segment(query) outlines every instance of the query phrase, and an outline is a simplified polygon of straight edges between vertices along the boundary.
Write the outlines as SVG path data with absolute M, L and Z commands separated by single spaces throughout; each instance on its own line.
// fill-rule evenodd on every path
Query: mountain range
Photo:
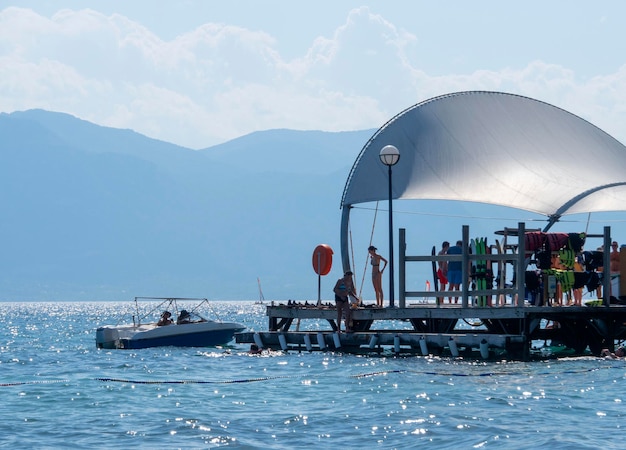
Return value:
M 136 296 L 169 297 L 198 297 L 227 300 L 254 300 L 259 298 L 259 279 L 267 301 L 331 299 L 334 282 L 342 273 L 340 254 L 341 197 L 350 169 L 375 129 L 347 132 L 300 131 L 281 129 L 255 132 L 209 148 L 194 150 L 147 137 L 134 131 L 104 127 L 66 114 L 41 110 L 0 113 L 0 252 L 0 301 L 61 301 L 128 300 Z M 508 208 L 464 202 L 422 200 L 407 208 L 405 201 L 394 206 L 394 229 L 406 228 L 407 255 L 427 255 L 445 239 L 453 243 L 461 237 L 461 225 L 471 225 L 471 236 L 492 236 L 495 230 L 525 222 L 527 228 L 543 228 L 547 218 Z M 374 297 L 368 274 L 367 247 L 371 243 L 382 247 L 381 254 L 389 255 L 386 201 L 380 204 L 355 205 L 350 214 L 349 249 L 358 289 L 366 300 Z M 602 233 L 602 225 L 626 221 L 621 212 L 568 216 L 551 231 Z M 312 267 L 312 253 L 318 244 L 329 244 L 335 252 L 331 274 L 319 280 Z M 407 267 L 407 290 L 425 290 L 432 279 L 430 264 Z M 621 226 L 614 225 L 613 239 L 624 242 Z M 602 244 L 589 241 L 590 249 Z
M 352 163 L 375 130 L 333 133 L 317 131 L 271 130 L 255 132 L 210 148 L 194 150 L 146 137 L 133 131 L 100 126 L 66 114 L 40 110 L 0 114 L 0 191 L 2 210 L 0 229 L 3 256 L 0 260 L 0 301 L 42 301 L 125 300 L 138 296 L 208 297 L 215 299 L 256 299 L 259 295 L 257 277 L 261 281 L 266 299 L 317 298 L 317 277 L 311 268 L 311 254 L 317 245 L 326 242 L 338 250 L 341 194 Z

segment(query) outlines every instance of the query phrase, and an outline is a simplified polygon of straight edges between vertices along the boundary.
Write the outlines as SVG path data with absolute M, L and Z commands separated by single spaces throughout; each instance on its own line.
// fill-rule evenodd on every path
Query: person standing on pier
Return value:
M 612 243 L 612 249 L 610 255 L 610 270 L 611 274 L 615 274 L 620 272 L 620 253 L 619 246 L 618 242 L 614 241 Z
M 603 298 L 602 289 L 602 283 L 599 283 L 596 289 L 596 295 L 598 299 L 602 299 Z M 600 272 L 604 273 L 604 269 L 601 265 L 596 268 L 596 272 L 600 273 Z M 596 252 L 604 253 L 604 247 L 603 245 L 599 247 L 598 247 Z
M 374 246 L 369 246 L 368 251 L 370 256 L 372 268 L 372 280 L 376 298 L 376 305 L 382 308 L 384 305 L 382 283 L 382 274 L 388 263 L 386 259 L 380 255 L 376 253 L 378 249 Z M 380 269 L 381 260 L 385 265 Z
M 449 261 L 448 264 L 448 273 L 447 273 L 451 291 L 459 291 L 462 280 L 462 261 Z M 462 247 L 463 243 L 461 240 L 458 240 L 455 246 L 449 247 L 447 254 L 450 255 L 461 255 L 463 251 Z M 458 294 L 454 299 L 454 303 L 458 303 Z M 449 297 L 449 303 L 452 303 L 452 297 Z
M 345 328 L 346 332 L 351 332 L 352 312 L 349 302 L 349 296 L 351 296 L 358 300 L 358 298 L 354 286 L 352 277 L 353 273 L 351 271 L 347 271 L 342 278 L 338 280 L 333 290 L 335 294 L 335 299 L 337 311 L 337 331 L 341 333 L 341 321 L 344 310 L 345 312 Z
M 438 261 L 438 265 L 437 276 L 439 283 L 439 291 L 445 291 L 448 283 L 448 277 L 447 279 L 448 269 L 448 261 Z M 446 255 L 451 244 L 447 241 L 442 242 L 442 248 L 438 254 L 439 256 Z M 438 304 L 443 304 L 443 297 L 438 298 Z

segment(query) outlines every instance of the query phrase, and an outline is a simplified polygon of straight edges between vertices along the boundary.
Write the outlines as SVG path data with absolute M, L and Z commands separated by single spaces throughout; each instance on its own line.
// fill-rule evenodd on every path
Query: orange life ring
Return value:
M 312 262 L 314 270 L 317 274 L 322 276 L 326 275 L 330 272 L 332 265 L 332 260 L 333 250 L 329 245 L 325 244 L 320 244 L 314 250 L 312 258 Z

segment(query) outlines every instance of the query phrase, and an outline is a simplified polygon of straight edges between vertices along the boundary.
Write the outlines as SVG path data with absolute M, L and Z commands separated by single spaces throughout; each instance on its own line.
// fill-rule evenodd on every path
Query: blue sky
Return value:
M 258 130 L 279 128 L 337 131 L 377 128 L 409 106 L 438 95 L 465 90 L 498 90 L 536 98 L 576 113 L 626 143 L 626 65 L 625 2 L 549 1 L 504 2 L 500 1 L 280 1 L 119 1 L 119 0 L 0 1 L 0 112 L 39 108 L 65 112 L 102 125 L 133 129 L 146 135 L 193 148 L 204 148 Z
M 455 0 L 448 1 L 256 0 L 239 1 L 185 0 L 0 0 L 0 113 L 37 108 L 68 113 L 101 125 L 131 129 L 148 136 L 196 149 L 205 148 L 255 131 L 282 128 L 301 130 L 347 131 L 379 128 L 404 109 L 438 95 L 467 90 L 493 90 L 528 96 L 558 106 L 588 120 L 626 144 L 626 2 L 620 0 L 593 2 L 578 0 L 479 1 Z M 472 204 L 453 205 L 451 211 L 439 211 L 449 228 L 436 229 L 431 203 L 425 203 L 423 215 L 411 216 L 403 205 L 396 206 L 396 227 L 421 230 L 409 236 L 414 247 L 460 238 L 458 222 L 469 223 L 478 236 L 525 220 L 528 227 L 538 226 L 526 212 L 504 214 Z M 626 241 L 614 219 L 623 223 L 623 214 L 593 215 L 590 231 L 598 232 L 603 224 L 612 225 L 618 242 Z M 557 231 L 585 231 L 589 217 L 576 217 Z M 372 211 L 356 211 L 353 220 L 369 235 Z M 386 227 L 377 227 L 376 244 L 385 242 Z M 590 170 L 601 170 L 602 162 L 589 157 Z M 411 228 L 414 219 L 420 226 Z

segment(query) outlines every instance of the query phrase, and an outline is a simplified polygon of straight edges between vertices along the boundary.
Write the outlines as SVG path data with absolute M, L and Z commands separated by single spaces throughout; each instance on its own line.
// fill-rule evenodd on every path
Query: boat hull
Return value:
M 168 346 L 185 347 L 209 347 L 223 345 L 233 340 L 235 333 L 243 331 L 245 327 L 237 323 L 209 322 L 195 323 L 163 326 L 159 327 L 153 324 L 137 326 L 130 325 L 112 326 L 104 326 L 97 329 L 96 334 L 96 347 L 104 349 L 137 349 Z

